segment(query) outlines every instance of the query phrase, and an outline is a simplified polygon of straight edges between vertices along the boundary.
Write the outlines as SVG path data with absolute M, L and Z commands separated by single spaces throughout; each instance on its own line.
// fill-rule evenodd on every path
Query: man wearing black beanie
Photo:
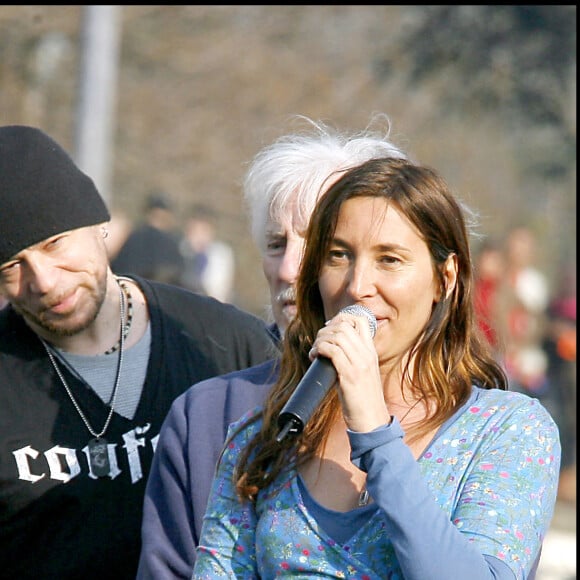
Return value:
M 140 549 L 140 527 L 145 486 L 159 430 L 172 401 L 194 383 L 213 376 L 255 365 L 273 357 L 275 347 L 263 321 L 235 307 L 184 289 L 140 278 L 114 275 L 109 266 L 105 241 L 110 213 L 90 178 L 76 166 L 64 149 L 38 128 L 17 125 L 0 127 L 0 294 L 9 304 L 0 311 L 0 578 L 82 580 L 110 578 L 134 580 Z

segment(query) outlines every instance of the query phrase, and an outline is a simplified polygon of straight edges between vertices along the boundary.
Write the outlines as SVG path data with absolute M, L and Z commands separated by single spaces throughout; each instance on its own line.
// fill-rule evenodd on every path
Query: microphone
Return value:
M 276 439 L 280 443 L 288 433 L 299 434 L 303 431 L 304 427 L 312 415 L 336 380 L 337 374 L 331 360 L 326 357 L 318 356 L 313 362 L 280 412 L 278 419 L 279 433 Z M 375 336 L 377 324 L 374 314 L 367 307 L 360 305 L 351 305 L 344 308 L 339 312 L 361 316 L 365 316 L 368 320 L 371 336 Z

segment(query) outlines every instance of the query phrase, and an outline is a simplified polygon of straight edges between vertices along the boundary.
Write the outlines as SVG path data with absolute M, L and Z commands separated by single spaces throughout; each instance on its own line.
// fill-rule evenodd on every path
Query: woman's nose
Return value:
M 348 285 L 348 290 L 353 300 L 358 301 L 365 297 L 371 296 L 376 293 L 376 282 L 374 276 L 375 271 L 372 265 L 360 260 L 353 263 L 350 272 L 350 279 Z

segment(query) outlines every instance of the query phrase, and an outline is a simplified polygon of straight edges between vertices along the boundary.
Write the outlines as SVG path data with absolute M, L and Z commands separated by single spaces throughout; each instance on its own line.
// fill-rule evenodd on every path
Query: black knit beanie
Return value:
M 108 221 L 110 217 L 109 211 L 91 179 L 78 168 L 64 149 L 39 129 L 26 126 L 13 125 L 0 127 L 0 264 L 4 263 L 20 251 L 59 233 Z

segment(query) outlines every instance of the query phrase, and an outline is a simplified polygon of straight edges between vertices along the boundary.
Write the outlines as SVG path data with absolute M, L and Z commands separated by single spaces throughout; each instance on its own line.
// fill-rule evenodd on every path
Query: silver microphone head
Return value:
M 363 316 L 367 318 L 371 335 L 374 338 L 377 328 L 377 323 L 376 318 L 372 311 L 366 307 L 362 305 L 355 304 L 344 307 L 340 312 L 350 314 L 357 316 Z

